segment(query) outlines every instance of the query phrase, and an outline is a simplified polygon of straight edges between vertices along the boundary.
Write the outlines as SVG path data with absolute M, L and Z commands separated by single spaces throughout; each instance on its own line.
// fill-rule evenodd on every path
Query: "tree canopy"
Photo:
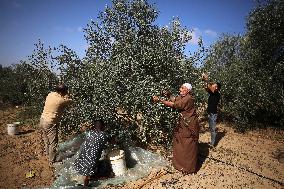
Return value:
M 176 123 L 177 112 L 158 104 L 152 103 L 151 99 L 152 95 L 159 95 L 161 90 L 166 89 L 170 90 L 175 94 L 181 84 L 188 81 L 192 84 L 197 107 L 207 101 L 206 93 L 202 88 L 200 76 L 203 71 L 208 72 L 211 79 L 222 83 L 222 117 L 234 121 L 239 129 L 247 129 L 256 125 L 272 125 L 282 127 L 284 122 L 284 95 L 283 32 L 284 2 L 279 0 L 271 0 L 251 11 L 247 19 L 247 32 L 243 35 L 224 34 L 208 49 L 204 48 L 200 38 L 198 51 L 190 56 L 185 50 L 185 46 L 192 37 L 190 30 L 183 26 L 178 18 L 174 18 L 168 26 L 158 26 L 155 22 L 159 15 L 158 9 L 147 1 L 133 0 L 113 0 L 112 5 L 108 6 L 98 15 L 97 19 L 88 23 L 84 30 L 85 38 L 88 46 L 86 56 L 82 59 L 71 49 L 64 45 L 57 47 L 46 47 L 40 40 L 36 45 L 36 49 L 28 59 L 13 67 L 0 69 L 1 85 L 0 101 L 11 101 L 24 102 L 35 108 L 38 116 L 41 112 L 46 94 L 59 82 L 65 82 L 69 87 L 71 96 L 74 101 L 73 105 L 66 113 L 60 124 L 65 132 L 77 130 L 80 124 L 90 120 L 94 117 L 104 119 L 111 127 L 112 133 L 122 138 L 128 137 L 139 141 L 169 144 L 172 129 Z

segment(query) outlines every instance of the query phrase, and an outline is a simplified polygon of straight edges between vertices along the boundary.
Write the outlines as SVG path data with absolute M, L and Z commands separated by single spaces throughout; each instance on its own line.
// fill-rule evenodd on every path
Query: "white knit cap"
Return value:
M 184 83 L 183 86 L 184 86 L 189 90 L 191 91 L 192 89 L 192 85 L 188 83 Z

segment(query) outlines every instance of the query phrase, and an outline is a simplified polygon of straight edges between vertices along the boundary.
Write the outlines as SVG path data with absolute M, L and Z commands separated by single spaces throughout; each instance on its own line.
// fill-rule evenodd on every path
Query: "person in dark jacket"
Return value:
M 214 147 L 216 142 L 216 138 L 217 134 L 216 129 L 217 116 L 218 110 L 218 106 L 220 101 L 221 95 L 219 91 L 221 87 L 221 84 L 218 82 L 208 82 L 208 75 L 204 73 L 202 75 L 202 79 L 205 83 L 206 82 L 204 87 L 205 89 L 208 93 L 209 94 L 208 99 L 208 108 L 207 106 L 208 120 L 209 127 L 211 134 L 211 141 L 210 143 L 211 147 Z

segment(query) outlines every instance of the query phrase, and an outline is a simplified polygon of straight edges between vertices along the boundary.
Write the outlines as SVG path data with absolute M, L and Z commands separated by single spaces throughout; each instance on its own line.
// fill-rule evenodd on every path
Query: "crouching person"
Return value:
M 78 158 L 75 160 L 74 165 L 75 170 L 81 175 L 83 176 L 84 182 L 84 186 L 88 186 L 90 179 L 98 173 L 99 160 L 101 157 L 102 151 L 106 148 L 108 139 L 107 135 L 104 131 L 106 127 L 102 120 L 94 120 L 86 136 L 85 142 L 82 144 Z

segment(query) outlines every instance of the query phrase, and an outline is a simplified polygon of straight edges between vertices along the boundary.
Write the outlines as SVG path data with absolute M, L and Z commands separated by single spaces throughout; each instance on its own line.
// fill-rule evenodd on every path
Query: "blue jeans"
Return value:
M 211 145 L 214 146 L 215 144 L 217 132 L 216 134 L 216 126 L 217 114 L 209 113 L 208 117 L 209 119 L 209 127 L 211 134 Z

